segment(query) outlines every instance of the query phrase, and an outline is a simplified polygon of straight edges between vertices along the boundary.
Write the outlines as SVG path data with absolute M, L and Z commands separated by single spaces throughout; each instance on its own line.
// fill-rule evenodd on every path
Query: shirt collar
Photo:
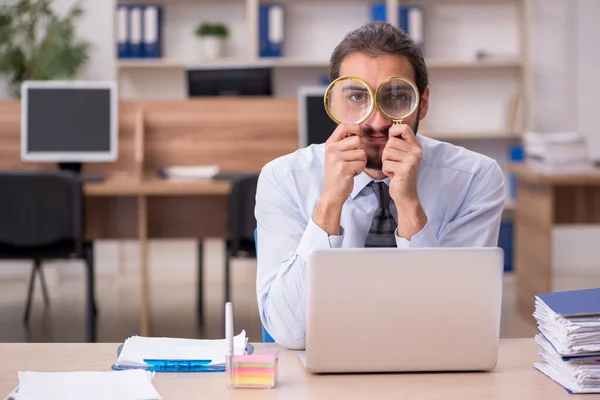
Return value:
M 384 179 L 380 180 L 375 179 L 370 176 L 364 171 L 355 177 L 354 178 L 354 186 L 349 198 L 354 199 L 372 180 L 385 182 L 389 187 L 389 177 L 386 176 Z

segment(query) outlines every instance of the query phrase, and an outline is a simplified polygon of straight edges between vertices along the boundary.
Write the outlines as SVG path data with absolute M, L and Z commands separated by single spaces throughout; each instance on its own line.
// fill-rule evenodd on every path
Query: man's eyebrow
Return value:
M 346 86 L 341 90 L 346 91 L 362 91 L 367 92 L 368 90 L 363 86 Z
M 387 93 L 388 92 L 400 90 L 407 91 L 413 91 L 414 93 L 414 89 L 409 85 L 401 85 L 403 86 L 386 87 L 383 91 Z

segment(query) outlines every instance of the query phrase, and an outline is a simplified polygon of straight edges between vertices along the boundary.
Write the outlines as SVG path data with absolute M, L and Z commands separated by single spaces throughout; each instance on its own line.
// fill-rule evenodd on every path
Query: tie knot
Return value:
M 378 207 L 384 209 L 389 209 L 389 188 L 385 182 L 377 182 L 373 181 L 368 184 L 372 187 L 377 199 L 378 203 Z

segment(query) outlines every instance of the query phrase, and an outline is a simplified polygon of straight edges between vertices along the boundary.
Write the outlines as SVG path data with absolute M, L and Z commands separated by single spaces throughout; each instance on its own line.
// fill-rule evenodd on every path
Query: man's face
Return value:
M 412 66 L 404 56 L 385 55 L 370 57 L 361 53 L 354 53 L 344 58 L 340 66 L 340 76 L 355 76 L 361 78 L 367 82 L 374 92 L 381 82 L 392 76 L 403 76 L 415 82 L 415 76 Z M 376 108 L 367 120 L 360 125 L 363 132 L 362 142 L 367 156 L 367 169 L 382 170 L 382 154 L 388 139 L 388 130 L 393 125 L 393 121 L 385 116 Z M 429 91 L 428 87 L 421 97 L 418 109 L 409 117 L 403 120 L 403 123 L 409 125 L 415 134 L 417 133 L 418 122 L 427 115 Z

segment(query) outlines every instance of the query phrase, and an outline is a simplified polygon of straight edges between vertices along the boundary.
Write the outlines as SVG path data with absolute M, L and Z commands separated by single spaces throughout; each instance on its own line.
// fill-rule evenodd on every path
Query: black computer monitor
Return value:
M 118 98 L 116 84 L 112 82 L 52 81 L 27 81 L 22 84 L 21 153 L 21 160 L 32 162 L 56 162 L 64 169 L 80 171 L 82 162 L 107 162 L 116 161 L 118 157 Z
M 299 122 L 299 143 L 300 147 L 305 147 L 314 144 L 324 143 L 331 135 L 338 125 L 328 116 L 325 110 L 323 98 L 325 93 L 326 87 L 317 86 L 319 87 L 301 87 L 298 92 Z
M 272 96 L 272 73 L 271 68 L 260 68 L 211 69 L 200 69 L 188 70 L 188 74 L 188 97 L 201 96 Z

